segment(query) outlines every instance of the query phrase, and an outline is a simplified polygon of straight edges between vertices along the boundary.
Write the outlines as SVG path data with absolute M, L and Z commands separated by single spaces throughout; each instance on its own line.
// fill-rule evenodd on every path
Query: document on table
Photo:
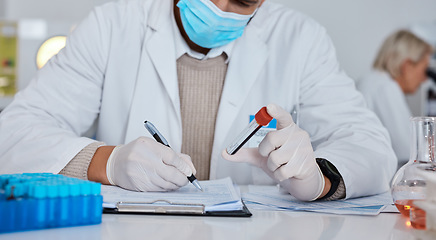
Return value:
M 329 201 L 320 201 L 306 202 L 300 201 L 287 193 L 281 192 L 277 186 L 258 186 L 250 185 L 248 188 L 248 192 L 243 194 L 242 198 L 249 208 L 251 209 L 286 210 L 292 210 L 311 211 L 327 213 L 342 214 L 369 215 L 377 215 L 387 206 L 392 205 L 392 198 L 389 192 L 383 194 L 366 197 L 345 200 Z
M 129 202 L 149 204 L 161 204 L 180 205 L 203 205 L 206 212 L 233 211 L 242 210 L 244 206 L 241 199 L 239 189 L 234 186 L 230 178 L 219 179 L 221 180 L 199 181 L 204 191 L 200 191 L 197 189 L 190 183 L 178 190 L 166 192 L 139 192 L 129 191 L 118 187 L 102 185 L 101 191 L 103 196 L 103 208 L 116 208 L 118 202 Z

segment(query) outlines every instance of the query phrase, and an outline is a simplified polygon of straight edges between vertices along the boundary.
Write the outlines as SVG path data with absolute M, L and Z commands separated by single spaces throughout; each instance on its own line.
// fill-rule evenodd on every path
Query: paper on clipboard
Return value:
M 224 178 L 224 179 L 205 181 L 200 182 L 204 190 L 202 193 L 191 184 L 189 184 L 177 190 L 168 192 L 138 192 L 130 191 L 114 186 L 102 186 L 103 203 L 103 207 L 107 209 L 113 209 L 117 208 L 120 212 L 124 211 L 128 212 L 133 211 L 145 213 L 176 213 L 203 214 L 209 212 L 226 212 L 239 211 L 243 209 L 244 205 L 241 200 L 239 189 L 235 188 L 230 178 Z

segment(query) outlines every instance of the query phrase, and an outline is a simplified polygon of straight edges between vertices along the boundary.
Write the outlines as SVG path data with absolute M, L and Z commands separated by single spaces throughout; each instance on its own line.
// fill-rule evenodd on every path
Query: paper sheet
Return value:
M 139 192 L 129 191 L 118 187 L 102 185 L 103 206 L 109 208 L 115 208 L 116 202 L 138 202 L 151 203 L 158 200 L 165 200 L 170 202 L 173 204 L 203 204 L 205 207 L 205 211 L 224 211 L 241 210 L 243 206 L 240 196 L 239 189 L 235 188 L 230 178 L 225 178 L 220 180 L 200 181 L 200 183 L 204 191 L 200 191 L 191 184 L 189 184 L 177 190 L 168 192 Z
M 248 192 L 241 195 L 244 201 L 250 209 L 256 209 L 263 210 L 261 209 L 276 210 L 294 210 L 311 211 L 328 213 L 341 214 L 372 215 L 377 215 L 388 205 L 392 204 L 392 199 L 389 191 L 383 194 L 372 196 L 352 199 L 333 201 L 325 201 L 303 202 L 286 193 L 281 192 L 277 186 L 257 186 L 249 185 Z

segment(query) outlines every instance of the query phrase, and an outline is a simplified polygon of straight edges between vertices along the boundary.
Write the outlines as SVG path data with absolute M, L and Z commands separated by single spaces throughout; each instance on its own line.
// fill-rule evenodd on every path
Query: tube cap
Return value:
M 255 115 L 255 119 L 258 124 L 264 126 L 268 125 L 269 123 L 273 118 L 267 113 L 267 109 L 266 107 L 262 107 Z

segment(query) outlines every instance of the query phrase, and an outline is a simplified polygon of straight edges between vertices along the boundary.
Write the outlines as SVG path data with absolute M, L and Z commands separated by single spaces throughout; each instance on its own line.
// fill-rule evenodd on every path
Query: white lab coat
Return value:
M 171 24 L 173 20 L 172 0 L 131 0 L 105 4 L 95 9 L 76 29 L 68 39 L 67 46 L 41 70 L 25 90 L 17 94 L 13 103 L 2 113 L 0 123 L 0 172 L 58 172 L 82 149 L 94 140 L 82 136 L 95 121 L 97 126 L 95 139 L 111 145 L 127 143 L 142 135 L 149 136 L 143 125 L 144 119 L 153 122 L 176 151 L 180 151 L 182 139 L 180 104 L 176 70 L 175 52 Z M 220 153 L 226 146 L 248 123 L 248 117 L 269 103 L 277 103 L 290 112 L 296 106 L 301 127 L 310 134 L 316 156 L 330 160 L 342 174 L 347 190 L 347 198 L 378 193 L 388 190 L 388 183 L 396 168 L 396 160 L 389 142 L 388 134 L 374 114 L 365 108 L 362 96 L 355 89 L 354 82 L 340 68 L 336 59 L 335 50 L 324 28 L 301 14 L 277 4 L 265 2 L 249 24 L 243 36 L 235 42 L 219 106 L 211 160 L 210 179 L 229 176 L 238 184 L 260 184 L 273 182 L 260 170 L 247 164 L 228 162 L 221 158 Z
M 411 141 L 410 122 L 410 118 L 412 114 L 407 103 L 404 93 L 399 85 L 388 73 L 374 70 L 357 83 L 358 90 L 361 91 L 365 98 L 369 108 L 374 111 L 388 131 L 391 139 L 392 145 L 399 162 L 399 165 L 402 165 L 409 160 L 410 145 Z

